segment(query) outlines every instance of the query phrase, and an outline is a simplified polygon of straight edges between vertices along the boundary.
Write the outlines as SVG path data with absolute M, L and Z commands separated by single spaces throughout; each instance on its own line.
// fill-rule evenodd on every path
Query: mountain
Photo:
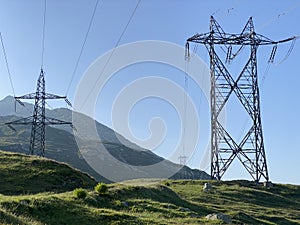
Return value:
M 112 181 L 98 174 L 83 158 L 81 153 L 84 151 L 87 158 L 93 159 L 95 157 L 94 153 L 96 152 L 102 157 L 102 161 L 107 165 L 113 165 L 113 158 L 121 162 L 123 167 L 118 170 L 114 171 L 115 167 L 111 169 L 115 176 L 121 176 L 117 179 L 122 181 L 123 177 L 117 171 L 127 170 L 135 174 L 123 179 L 146 178 L 156 178 L 163 174 L 174 174 L 172 178 L 177 179 L 181 178 L 202 179 L 208 179 L 211 177 L 204 172 L 184 166 L 173 163 L 159 156 L 148 150 L 144 149 L 129 141 L 125 138 L 111 129 L 85 115 L 77 113 L 79 119 L 82 127 L 83 125 L 87 132 L 86 137 L 79 136 L 82 144 L 80 151 L 75 139 L 76 133 L 67 126 L 58 126 L 60 127 L 50 126 L 46 127 L 46 150 L 45 157 L 67 163 L 80 170 L 89 174 L 99 181 L 109 182 Z M 13 131 L 6 126 L 0 126 L 0 149 L 13 152 L 28 153 L 31 130 L 31 126 L 15 126 L 16 132 Z M 25 107 L 21 106 L 17 106 L 15 111 L 15 102 L 13 97 L 9 96 L 0 101 L 0 123 L 2 124 L 24 117 L 30 116 L 30 112 L 34 105 L 25 102 Z M 65 108 L 61 108 L 52 110 L 47 109 L 46 114 L 47 116 L 67 121 L 72 121 L 72 111 Z M 89 135 L 89 128 L 96 122 L 96 128 L 98 133 L 101 138 L 101 146 L 98 140 L 92 139 Z M 153 175 L 153 171 L 146 170 L 148 165 L 152 165 L 160 162 L 160 169 L 156 175 Z M 109 155 L 103 153 L 107 150 Z
M 19 154 L 7 153 L 0 151 L 0 171 L 1 175 L 0 186 L 0 224 L 6 225 L 11 224 L 58 225 L 69 224 L 80 225 L 99 224 L 103 225 L 114 224 L 158 224 L 162 225 L 171 224 L 179 225 L 184 224 L 224 224 L 228 223 L 237 224 L 254 224 L 267 225 L 286 224 L 293 225 L 300 224 L 300 186 L 292 185 L 273 184 L 267 187 L 263 185 L 248 181 L 227 181 L 175 180 L 141 179 L 106 185 L 108 189 L 107 193 L 98 194 L 94 189 L 96 182 L 88 176 L 66 165 L 51 160 Z M 82 191 L 86 193 L 86 197 L 79 198 L 72 189 L 80 186 L 85 187 Z M 25 186 L 26 193 L 19 192 L 21 186 Z M 209 185 L 211 189 L 204 191 L 202 187 Z

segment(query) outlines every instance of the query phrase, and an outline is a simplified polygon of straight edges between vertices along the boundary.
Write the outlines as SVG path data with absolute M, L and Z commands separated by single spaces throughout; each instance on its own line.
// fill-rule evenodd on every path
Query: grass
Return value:
M 15 154 L 0 153 L 1 162 L 0 169 L 1 178 L 0 183 L 0 218 L 0 224 L 32 224 L 36 225 L 49 224 L 61 225 L 66 224 L 176 224 L 222 224 L 222 221 L 208 221 L 205 216 L 211 213 L 223 213 L 230 216 L 234 224 L 300 224 L 300 186 L 275 184 L 271 189 L 245 181 L 229 181 L 223 182 L 211 181 L 177 180 L 142 179 L 118 183 L 108 184 L 108 189 L 105 195 L 98 194 L 94 189 L 97 184 L 92 178 L 66 165 L 43 159 Z M 84 198 L 77 198 L 72 191 L 77 188 L 83 188 L 88 195 Z M 60 178 L 69 176 L 73 177 L 70 181 L 78 179 L 63 186 Z M 202 189 L 205 182 L 211 182 L 213 189 L 205 193 Z M 2 182 L 3 179 L 13 181 L 13 185 Z M 19 165 L 19 169 L 9 165 Z M 40 162 L 32 164 L 33 160 Z M 21 186 L 25 185 L 23 193 Z M 48 175 L 46 180 L 44 175 Z M 16 176 L 12 176 L 15 172 Z
M 94 188 L 92 187 L 98 183 L 93 178 L 69 166 L 69 165 L 38 157 L 32 157 L 25 155 L 0 151 L 0 194 L 11 195 L 46 192 L 61 192 L 70 191 L 78 187 L 89 188 Z
M 218 211 L 230 215 L 235 223 L 260 224 L 300 224 L 300 186 L 274 184 L 273 188 L 266 188 L 262 186 L 258 186 L 251 182 L 239 181 L 220 182 L 214 181 L 210 181 L 214 187 L 213 191 L 207 193 L 203 192 L 199 192 L 199 185 L 204 183 L 200 181 L 175 181 L 171 183 L 171 188 L 178 193 L 183 198 L 198 205 L 205 206 L 215 211 Z

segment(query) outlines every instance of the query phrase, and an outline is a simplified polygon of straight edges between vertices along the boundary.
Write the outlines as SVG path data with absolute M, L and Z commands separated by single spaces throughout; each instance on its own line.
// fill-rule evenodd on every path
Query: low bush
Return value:
M 74 190 L 73 193 L 75 198 L 81 199 L 85 199 L 87 195 L 87 191 L 85 189 L 81 188 L 78 188 Z
M 97 192 L 98 194 L 102 194 L 103 195 L 107 194 L 108 190 L 108 188 L 107 184 L 102 183 L 98 183 L 95 187 L 94 189 L 96 193 Z

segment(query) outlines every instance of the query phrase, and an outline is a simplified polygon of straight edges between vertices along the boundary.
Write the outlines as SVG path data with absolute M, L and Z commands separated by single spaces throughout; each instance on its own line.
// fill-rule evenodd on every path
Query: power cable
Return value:
M 179 157 L 185 160 L 184 161 L 183 165 L 187 164 L 186 163 L 185 159 L 186 159 L 185 153 L 185 149 L 186 133 L 187 114 L 187 103 L 188 87 L 189 89 L 188 82 L 188 61 L 185 61 L 185 67 L 184 84 L 184 98 L 183 119 L 183 132 L 182 136 L 183 140 L 182 154 L 183 155 Z
M 0 33 L 1 43 L 4 56 L 6 65 L 6 67 L 8 74 L 10 82 L 11 87 L 13 92 L 14 97 L 15 95 L 15 93 L 13 84 L 11 74 L 9 67 L 8 61 L 6 53 L 3 39 L 1 31 Z
M 46 19 L 46 13 L 47 7 L 46 0 L 44 0 L 44 6 L 43 21 L 42 37 L 42 46 L 41 61 L 41 68 L 43 68 L 44 57 L 45 43 L 45 35 Z
M 291 53 L 294 47 L 295 43 L 297 39 L 293 39 L 291 44 L 285 56 L 281 61 L 276 64 L 276 65 L 280 65 L 282 63 L 287 60 Z
M 300 4 L 299 2 L 282 11 L 281 13 L 277 14 L 271 18 L 269 19 L 265 22 L 257 29 L 256 30 L 258 31 L 265 27 L 270 25 L 270 24 L 284 16 L 285 16 L 292 11 L 298 8 L 299 6 L 300 8 Z
M 93 23 L 97 8 L 99 1 L 100 0 L 97 0 L 95 5 L 93 11 L 88 27 L 83 43 L 81 47 L 80 52 L 78 57 L 72 74 L 71 79 L 68 85 L 67 90 L 65 95 L 67 96 L 68 93 L 74 78 L 78 68 L 78 66 L 82 56 L 84 48 L 85 47 L 88 36 Z
M 131 15 L 122 32 L 116 43 L 107 60 L 105 64 L 102 69 L 98 78 L 90 90 L 88 94 L 83 102 L 82 106 L 78 109 L 81 110 L 84 105 L 86 104 L 87 100 L 92 92 L 95 88 L 100 78 L 104 72 L 110 61 L 115 51 L 119 44 L 122 39 L 122 38 L 127 30 L 128 27 L 136 12 L 139 5 L 141 1 L 142 0 L 138 0 L 138 1 L 134 9 L 131 14 Z

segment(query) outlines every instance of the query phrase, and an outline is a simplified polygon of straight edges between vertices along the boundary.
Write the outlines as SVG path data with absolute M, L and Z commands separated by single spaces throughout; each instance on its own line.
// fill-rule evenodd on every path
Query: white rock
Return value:
M 227 224 L 231 224 L 232 223 L 231 218 L 227 215 L 220 213 L 213 213 L 215 214 L 210 214 L 206 216 L 206 219 L 211 220 L 221 220 Z

